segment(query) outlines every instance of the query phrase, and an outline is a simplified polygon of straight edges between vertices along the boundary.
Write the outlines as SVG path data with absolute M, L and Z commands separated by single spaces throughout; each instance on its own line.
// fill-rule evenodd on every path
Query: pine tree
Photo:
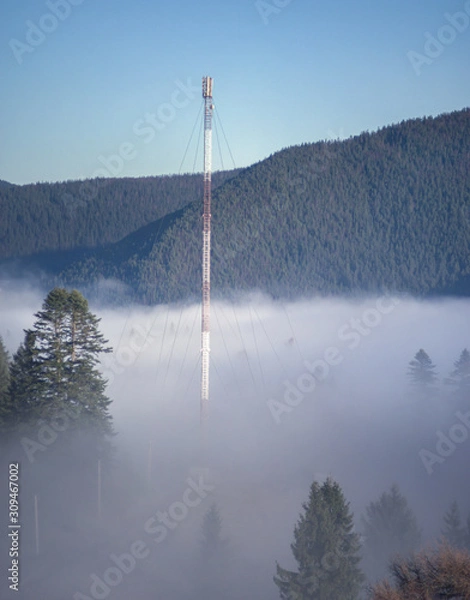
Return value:
M 16 423 L 31 424 L 39 419 L 46 420 L 72 413 L 77 416 L 75 423 L 82 429 L 94 434 L 103 435 L 112 434 L 111 417 L 108 412 L 110 401 L 105 394 L 106 384 L 97 368 L 100 354 L 111 351 L 98 328 L 99 320 L 89 311 L 86 299 L 77 291 L 68 292 L 64 289 L 56 288 L 49 293 L 42 306 L 42 310 L 35 314 L 36 320 L 32 329 L 25 331 L 25 340 L 15 356 L 12 364 L 10 386 L 12 409 L 12 418 Z
M 208 560 L 217 555 L 226 547 L 225 539 L 224 541 L 221 536 L 222 520 L 217 506 L 214 502 L 204 516 L 202 524 L 201 549 L 202 556 L 204 560 Z
M 359 556 L 360 545 L 359 536 L 353 532 L 353 516 L 338 484 L 329 478 L 321 485 L 317 482 L 313 482 L 310 491 L 308 503 L 303 504 L 304 513 L 300 517 L 294 531 L 294 543 L 290 546 L 298 566 L 298 571 L 289 571 L 277 565 L 277 575 L 274 580 L 280 591 L 280 597 L 284 600 L 330 600 L 334 598 L 352 600 L 358 597 L 363 577 L 358 565 L 361 560 Z
M 14 355 L 10 368 L 10 377 L 9 390 L 10 402 L 8 414 L 8 420 L 10 427 L 17 429 L 23 429 L 36 423 L 40 418 L 46 414 L 46 407 L 43 392 L 44 388 L 40 365 L 38 358 L 38 351 L 35 344 L 37 335 L 31 330 L 25 330 L 25 336 L 24 341 Z
M 401 494 L 397 485 L 393 485 L 389 492 L 384 492 L 376 502 L 371 502 L 366 508 L 366 517 L 362 517 L 363 527 L 366 569 L 370 577 L 380 577 L 385 574 L 390 557 L 395 554 L 407 556 L 419 546 L 421 539 L 421 535 L 414 515 L 407 502 L 406 498 Z
M 201 560 L 197 575 L 196 596 L 209 600 L 223 598 L 232 598 L 238 582 L 232 581 L 232 572 L 229 560 L 227 540 L 222 538 L 222 520 L 217 506 L 214 502 L 205 514 L 202 521 L 200 546 L 201 554 Z
M 445 528 L 442 533 L 451 546 L 458 548 L 465 547 L 466 538 L 466 533 L 461 524 L 460 512 L 456 501 L 454 501 L 451 506 L 450 510 L 444 515 L 444 519 Z
M 412 386 L 425 396 L 435 391 L 435 385 L 437 381 L 436 367 L 432 362 L 428 354 L 421 348 L 415 355 L 413 360 L 409 364 L 408 373 Z
M 2 337 L 0 335 L 0 431 L 4 431 L 7 426 L 7 417 L 9 410 L 9 384 L 10 380 L 9 367 L 9 354 L 5 348 Z
M 470 387 L 470 352 L 465 348 L 461 353 L 459 359 L 454 362 L 454 369 L 446 380 L 446 383 L 453 386 L 458 391 L 468 391 Z

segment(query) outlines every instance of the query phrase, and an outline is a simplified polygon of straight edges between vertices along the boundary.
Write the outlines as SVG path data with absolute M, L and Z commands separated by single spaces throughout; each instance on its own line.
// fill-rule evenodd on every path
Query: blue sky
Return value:
M 348 136 L 410 118 L 457 110 L 470 105 L 470 0 L 366 0 L 325 2 L 317 0 L 231 0 L 215 0 L 159 2 L 145 0 L 2 0 L 0 11 L 0 69 L 2 89 L 0 100 L 0 178 L 16 183 L 81 179 L 99 175 L 136 176 L 178 173 L 193 128 L 201 107 L 200 78 L 206 74 L 214 77 L 214 101 L 237 167 L 250 165 L 289 145 Z M 192 172 L 197 143 L 196 135 L 181 171 Z M 233 166 L 223 139 L 220 135 L 225 168 Z M 222 168 L 215 145 L 214 168 Z M 201 155 L 195 169 L 202 169 Z M 408 52 L 415 52 L 413 65 Z M 450 16 L 460 13 L 456 21 Z

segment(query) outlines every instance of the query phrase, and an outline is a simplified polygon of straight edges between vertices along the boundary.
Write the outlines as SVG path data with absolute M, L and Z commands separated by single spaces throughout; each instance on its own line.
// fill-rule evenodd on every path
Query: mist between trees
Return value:
M 80 294 L 57 290 L 36 302 L 40 312 L 28 321 L 20 348 L 15 347 L 17 315 L 25 315 L 19 303 L 2 298 L 0 328 L 11 333 L 3 338 L 0 366 L 3 463 L 21 461 L 22 592 L 26 600 L 42 594 L 49 599 L 78 598 L 199 598 L 278 597 L 280 589 L 273 581 L 277 562 L 299 593 L 332 597 L 331 586 L 347 585 L 349 574 L 357 581 L 343 597 L 367 596 L 366 586 L 388 575 L 387 566 L 395 551 L 405 558 L 443 537 L 462 550 L 468 545 L 467 441 L 456 442 L 457 413 L 468 413 L 468 302 L 460 301 L 423 302 L 401 296 L 399 303 L 377 298 L 351 300 L 323 298 L 280 304 L 259 296 L 214 302 L 210 414 L 205 453 L 200 448 L 198 365 L 199 355 L 198 306 L 113 309 L 103 306 L 92 310 Z M 266 398 L 282 397 L 286 379 L 295 385 L 305 361 L 310 364 L 335 342 L 342 331 L 341 362 L 332 366 L 309 399 L 299 404 L 278 426 L 266 408 Z M 446 435 L 457 448 L 428 473 L 419 454 L 422 448 L 437 454 L 437 430 Z M 106 384 L 107 361 L 117 360 L 119 348 L 134 350 L 133 358 L 120 362 L 113 381 Z M 327 518 L 329 503 L 347 516 L 349 525 L 334 528 Z M 38 502 L 39 554 L 36 550 L 34 497 Z M 298 538 L 300 563 L 289 545 Z M 25 416 L 24 420 L 11 418 L 14 406 Z M 94 351 L 110 348 L 101 363 Z M 10 388 L 18 394 L 16 401 L 7 400 Z M 102 398 L 102 413 L 92 400 Z M 313 485 L 315 503 L 308 502 Z M 302 534 L 312 541 L 304 547 Z M 200 496 L 188 482 L 202 490 Z

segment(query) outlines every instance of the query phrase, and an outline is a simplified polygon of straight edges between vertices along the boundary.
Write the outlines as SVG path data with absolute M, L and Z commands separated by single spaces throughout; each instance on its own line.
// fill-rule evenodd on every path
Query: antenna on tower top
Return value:
M 200 414 L 201 424 L 206 423 L 208 416 L 209 392 L 209 367 L 210 345 L 210 267 L 211 239 L 211 185 L 212 153 L 212 123 L 213 105 L 212 98 L 213 78 L 205 76 L 202 80 L 202 93 L 205 105 L 204 110 L 204 185 L 203 202 L 204 206 L 203 219 L 203 243 L 202 266 L 202 309 L 201 332 L 201 381 Z

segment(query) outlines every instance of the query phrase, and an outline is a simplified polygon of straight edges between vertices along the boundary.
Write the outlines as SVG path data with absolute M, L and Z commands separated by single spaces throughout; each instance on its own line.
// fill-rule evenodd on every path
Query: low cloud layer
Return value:
M 115 351 L 103 358 L 102 370 L 109 383 L 120 467 L 142 485 L 149 483 L 156 494 L 142 493 L 138 504 L 122 518 L 120 530 L 107 538 L 105 554 L 118 554 L 126 538 L 130 545 L 139 540 L 150 543 L 152 524 L 147 524 L 157 510 L 176 504 L 174 515 L 185 514 L 175 531 L 168 527 L 168 539 L 181 540 L 189 555 L 204 511 L 216 500 L 222 515 L 225 532 L 239 556 L 258 565 L 265 582 L 266 597 L 277 596 L 271 580 L 275 559 L 288 566 L 292 561 L 289 547 L 295 522 L 313 480 L 331 476 L 340 483 L 358 519 L 367 504 L 396 482 L 413 507 L 426 540 L 440 535 L 443 514 L 454 499 L 460 502 L 465 515 L 468 511 L 468 450 L 470 446 L 470 426 L 456 414 L 466 415 L 465 407 L 453 405 L 449 387 L 443 383 L 463 349 L 470 346 L 470 300 L 446 299 L 427 301 L 401 296 L 354 299 L 320 298 L 281 304 L 255 294 L 236 303 L 218 301 L 212 306 L 211 369 L 209 420 L 203 446 L 199 418 L 200 342 L 200 306 L 129 307 L 123 310 L 96 306 L 90 307 L 101 319 L 101 329 Z M 44 298 L 27 288 L 16 291 L 4 284 L 0 293 L 0 334 L 12 354 L 23 337 L 22 329 L 31 326 Z M 422 347 L 437 366 L 440 390 L 435 397 L 419 398 L 412 394 L 406 375 L 409 362 Z M 198 498 L 185 490 L 197 480 L 207 467 L 213 489 L 193 508 L 189 505 Z M 69 585 L 82 581 L 81 594 L 91 585 L 90 574 L 77 566 Z M 152 558 L 136 559 L 140 569 L 141 598 L 154 597 L 145 595 L 145 566 Z M 170 563 L 172 541 L 166 550 L 152 547 L 152 553 L 162 553 Z M 110 592 L 110 598 L 120 598 L 125 588 L 124 582 Z M 439 458 L 426 466 L 423 450 Z M 442 445 L 443 434 L 452 444 Z

